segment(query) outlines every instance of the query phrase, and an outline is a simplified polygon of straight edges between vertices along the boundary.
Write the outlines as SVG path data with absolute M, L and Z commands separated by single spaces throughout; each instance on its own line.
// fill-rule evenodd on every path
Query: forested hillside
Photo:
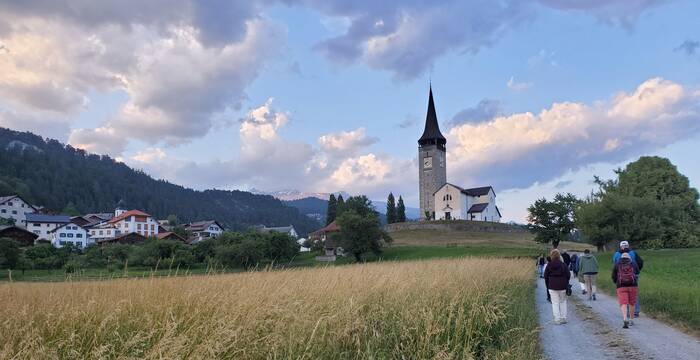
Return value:
M 254 225 L 283 226 L 291 224 L 303 235 L 318 228 L 318 223 L 271 196 L 255 195 L 248 192 L 216 190 L 196 191 L 161 180 L 155 180 L 145 173 L 135 170 L 106 156 L 93 155 L 51 139 L 45 140 L 37 135 L 0 128 L 0 195 L 19 194 L 32 203 L 60 211 L 71 203 L 81 213 L 112 211 L 119 200 L 123 199 L 129 207 L 145 210 L 160 219 L 175 213 L 181 221 L 215 219 L 231 229 L 242 230 Z

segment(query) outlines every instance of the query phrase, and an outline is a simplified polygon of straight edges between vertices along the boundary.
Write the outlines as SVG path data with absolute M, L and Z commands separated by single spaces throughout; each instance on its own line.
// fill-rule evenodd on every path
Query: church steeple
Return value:
M 426 118 L 424 131 L 418 142 L 420 146 L 436 144 L 443 149 L 446 143 L 446 138 L 442 134 L 439 128 L 438 122 L 435 109 L 432 90 L 432 86 L 430 86 L 429 95 L 429 100 L 427 113 Z

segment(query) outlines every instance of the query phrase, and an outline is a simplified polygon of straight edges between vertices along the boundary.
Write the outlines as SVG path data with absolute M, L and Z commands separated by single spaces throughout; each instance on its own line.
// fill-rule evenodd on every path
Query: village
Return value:
M 49 242 L 55 247 L 73 246 L 82 249 L 94 244 L 102 246 L 112 244 L 141 244 L 150 238 L 160 240 L 175 240 L 192 246 L 206 239 L 213 239 L 225 232 L 226 228 L 216 220 L 207 220 L 178 224 L 171 220 L 159 220 L 144 211 L 136 209 L 127 210 L 123 201 L 119 201 L 113 212 L 93 213 L 76 216 L 56 214 L 45 208 L 31 204 L 18 195 L 0 197 L 0 218 L 4 219 L 5 225 L 0 225 L 0 237 L 12 239 L 25 246 L 31 246 L 41 241 Z M 276 232 L 286 234 L 298 241 L 300 245 L 306 241 L 298 235 L 293 225 L 282 227 L 268 227 L 260 224 L 252 229 L 262 232 Z M 301 247 L 301 251 L 308 251 L 308 248 Z

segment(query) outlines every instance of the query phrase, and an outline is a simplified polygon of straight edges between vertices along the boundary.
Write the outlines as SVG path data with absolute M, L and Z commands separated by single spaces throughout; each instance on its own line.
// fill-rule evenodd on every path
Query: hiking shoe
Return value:
M 568 323 L 567 319 L 565 318 L 561 319 L 560 322 L 561 324 L 565 324 Z
M 628 323 L 629 321 L 629 326 L 633 326 L 634 324 L 634 320 L 629 320 Z
M 639 313 L 635 313 L 634 316 L 636 318 L 638 318 L 640 314 Z
M 585 295 L 587 294 L 587 291 L 586 290 L 582 290 L 582 294 Z
M 626 319 L 623 324 L 623 328 L 626 329 L 630 328 L 629 327 L 629 323 Z
M 592 300 L 595 301 L 596 300 L 596 296 L 594 293 L 592 296 Z

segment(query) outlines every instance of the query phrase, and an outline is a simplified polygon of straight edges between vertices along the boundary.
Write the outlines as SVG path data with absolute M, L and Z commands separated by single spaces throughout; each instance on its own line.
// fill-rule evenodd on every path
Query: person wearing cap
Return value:
M 622 254 L 627 253 L 630 257 L 632 262 L 635 263 L 638 269 L 637 274 L 637 287 L 639 282 L 639 273 L 643 269 L 644 263 L 642 257 L 637 253 L 633 250 L 630 249 L 629 241 L 621 241 L 619 245 L 619 250 L 614 254 L 613 259 L 613 266 L 617 265 L 621 258 Z M 639 318 L 640 310 L 640 303 L 638 297 L 635 299 L 634 312 L 634 316 Z M 638 291 L 636 294 L 638 295 Z
M 620 258 L 613 268 L 612 275 L 612 279 L 616 286 L 616 291 L 621 312 L 623 319 L 623 328 L 627 329 L 629 326 L 634 324 L 635 315 L 632 310 L 635 305 L 637 297 L 637 277 L 639 270 L 636 263 L 633 262 L 630 254 L 624 251 L 620 256 Z

